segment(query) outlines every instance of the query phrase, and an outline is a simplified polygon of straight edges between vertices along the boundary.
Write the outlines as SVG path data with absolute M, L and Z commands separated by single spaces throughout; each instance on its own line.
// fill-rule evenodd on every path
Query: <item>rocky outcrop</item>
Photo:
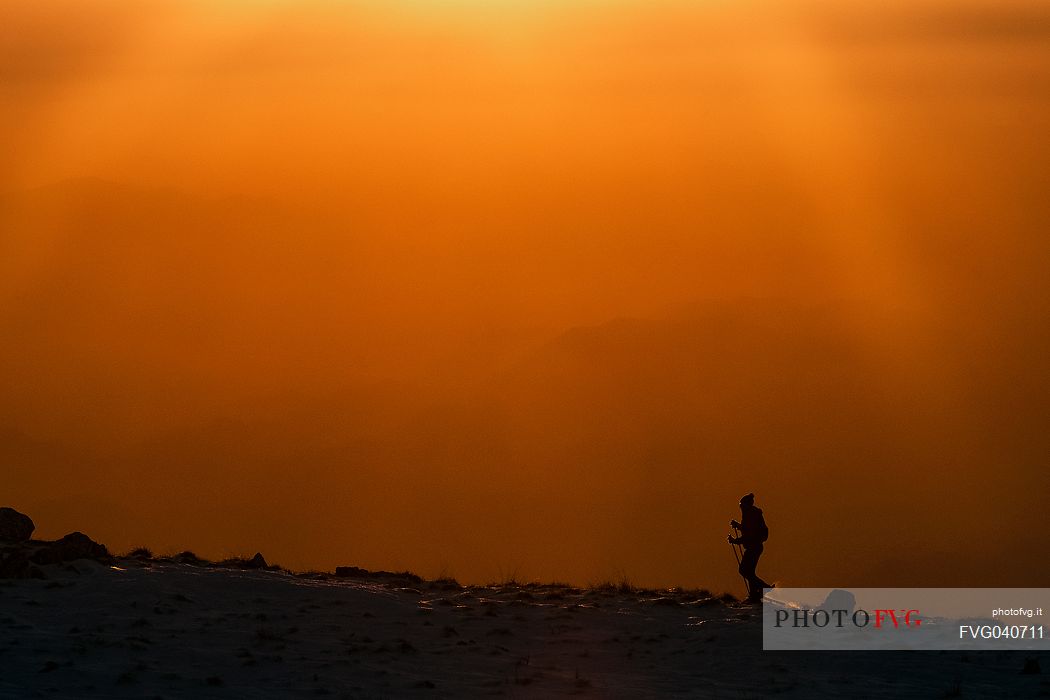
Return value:
M 855 595 L 848 591 L 840 589 L 833 589 L 826 597 L 823 603 L 816 609 L 826 611 L 841 610 L 845 610 L 847 614 L 852 614 L 856 605 Z
M 35 528 L 33 521 L 26 515 L 8 507 L 0 507 L 0 541 L 13 542 L 24 542 L 29 540 Z
M 73 532 L 55 541 L 42 541 L 28 539 L 34 528 L 31 518 L 9 508 L 1 508 L 0 514 L 0 578 L 46 578 L 45 570 L 41 567 L 86 559 L 107 563 L 113 561 L 106 547 L 80 532 Z
M 0 548 L 0 579 L 46 578 L 42 570 L 30 560 L 29 552 L 23 547 L 9 546 Z
M 34 563 L 44 565 L 72 561 L 79 559 L 108 560 L 109 552 L 105 546 L 94 541 L 86 535 L 80 532 L 73 532 L 54 542 L 42 542 L 35 552 L 30 557 Z

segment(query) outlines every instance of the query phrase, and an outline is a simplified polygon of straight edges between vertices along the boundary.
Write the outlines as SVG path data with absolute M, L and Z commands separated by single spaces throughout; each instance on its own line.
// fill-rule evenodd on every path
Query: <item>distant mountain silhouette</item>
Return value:
M 0 290 L 0 319 L 13 342 L 0 347 L 0 438 L 0 460 L 11 465 L 10 497 L 54 523 L 74 510 L 101 538 L 119 549 L 142 543 L 120 541 L 131 530 L 158 547 L 168 540 L 207 551 L 217 522 L 228 523 L 223 547 L 265 540 L 288 566 L 323 565 L 336 549 L 371 567 L 438 567 L 455 560 L 458 577 L 485 577 L 510 555 L 529 575 L 586 579 L 610 564 L 656 583 L 694 580 L 730 588 L 737 578 L 722 532 L 743 486 L 763 493 L 764 510 L 778 528 L 763 567 L 794 584 L 877 585 L 880 570 L 926 575 L 966 540 L 970 562 L 1001 551 L 1004 536 L 1015 537 L 1020 551 L 1039 543 L 1023 519 L 1045 499 L 1045 431 L 1038 430 L 1046 401 L 1045 331 L 1020 312 L 1002 318 L 1006 331 L 982 334 L 970 316 L 936 318 L 918 334 L 883 307 L 845 301 L 817 305 L 790 299 L 707 300 L 657 313 L 568 329 L 534 345 L 526 312 L 463 339 L 446 329 L 471 310 L 472 288 L 456 299 L 432 298 L 415 273 L 443 279 L 446 268 L 388 266 L 381 247 L 363 253 L 354 229 L 320 229 L 259 202 L 209 200 L 94 181 L 72 181 L 3 201 L 0 215 L 7 224 Z M 995 570 L 958 563 L 959 584 L 1022 585 L 1040 569 L 1019 558 Z

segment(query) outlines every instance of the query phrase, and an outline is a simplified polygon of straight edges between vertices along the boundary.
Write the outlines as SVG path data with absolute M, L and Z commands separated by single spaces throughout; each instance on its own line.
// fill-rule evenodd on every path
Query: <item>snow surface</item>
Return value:
M 697 592 L 595 590 L 536 584 L 462 587 L 453 583 L 307 577 L 286 572 L 209 568 L 168 562 L 119 560 L 116 568 L 85 561 L 48 568 L 48 580 L 0 581 L 0 698 L 276 698 L 301 697 L 394 698 L 479 697 L 583 697 L 840 698 L 1009 698 L 1050 696 L 1048 676 L 1020 673 L 1029 652 L 762 652 L 760 608 L 724 602 Z M 1050 671 L 1050 661 L 1044 653 L 1037 660 Z

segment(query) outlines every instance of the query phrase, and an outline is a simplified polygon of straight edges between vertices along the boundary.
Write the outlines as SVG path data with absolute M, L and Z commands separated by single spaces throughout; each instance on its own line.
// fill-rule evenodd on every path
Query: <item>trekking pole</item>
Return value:
M 738 567 L 738 573 L 741 562 L 741 553 L 737 550 L 741 545 L 732 543 L 731 544 Z M 752 594 L 750 588 L 750 584 L 746 577 L 745 578 L 741 572 L 741 577 L 745 584 L 745 589 L 747 593 L 747 597 L 750 598 Z M 740 537 L 737 528 L 733 528 L 733 533 L 734 537 Z

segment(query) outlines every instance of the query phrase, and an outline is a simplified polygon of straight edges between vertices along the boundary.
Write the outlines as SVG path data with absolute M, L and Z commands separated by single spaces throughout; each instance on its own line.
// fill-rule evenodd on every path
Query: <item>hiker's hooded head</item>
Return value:
M 755 497 L 753 493 L 748 493 L 740 499 L 739 504 L 741 508 L 745 508 L 753 506 Z

